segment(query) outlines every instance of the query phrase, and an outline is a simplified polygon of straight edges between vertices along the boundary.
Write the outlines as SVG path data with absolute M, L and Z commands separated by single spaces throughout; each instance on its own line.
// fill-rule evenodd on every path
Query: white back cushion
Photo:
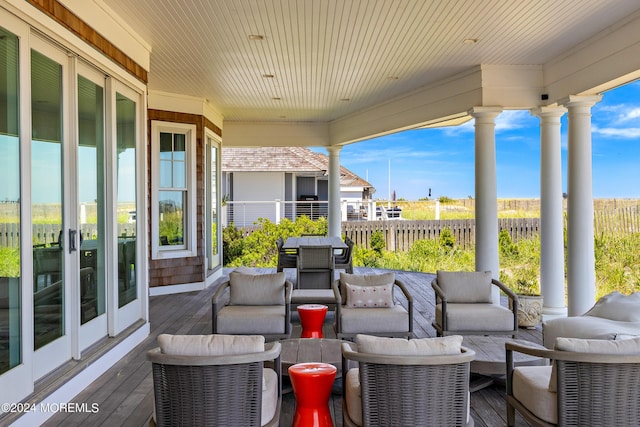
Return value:
M 403 356 L 422 356 L 451 355 L 460 354 L 463 337 L 459 335 L 452 335 L 444 337 L 413 339 L 379 337 L 361 334 L 357 334 L 356 339 L 359 352 L 382 355 Z
M 184 356 L 212 356 L 231 355 L 264 352 L 264 345 L 265 341 L 264 336 L 258 335 L 249 335 L 241 336 L 217 334 L 209 335 L 180 335 L 160 334 L 157 339 L 160 349 L 163 354 Z
M 447 302 L 456 303 L 492 303 L 491 282 L 491 271 L 477 272 L 449 272 L 437 270 L 437 282 L 447 298 Z

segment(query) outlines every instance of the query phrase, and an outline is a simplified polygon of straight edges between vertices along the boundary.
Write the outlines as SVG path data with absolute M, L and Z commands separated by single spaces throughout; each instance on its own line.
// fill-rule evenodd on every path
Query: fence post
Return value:
M 275 202 L 275 224 L 279 224 L 280 223 L 281 215 L 281 203 L 280 199 L 276 199 Z

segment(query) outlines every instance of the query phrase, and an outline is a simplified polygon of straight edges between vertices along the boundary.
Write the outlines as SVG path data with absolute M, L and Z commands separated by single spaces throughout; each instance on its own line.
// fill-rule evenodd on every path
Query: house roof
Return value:
M 324 174 L 329 168 L 329 161 L 327 156 L 303 147 L 222 147 L 222 172 L 283 172 Z M 340 185 L 372 188 L 374 187 L 368 182 L 344 167 L 340 165 Z

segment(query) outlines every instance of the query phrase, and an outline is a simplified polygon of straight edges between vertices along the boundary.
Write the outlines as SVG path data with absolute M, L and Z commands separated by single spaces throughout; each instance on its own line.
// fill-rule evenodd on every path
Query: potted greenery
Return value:
M 503 282 L 517 294 L 519 303 L 518 312 L 518 323 L 520 327 L 527 328 L 534 328 L 542 322 L 542 315 L 543 299 L 540 293 L 539 282 L 536 271 L 530 268 L 523 267 L 511 272 L 503 272 Z

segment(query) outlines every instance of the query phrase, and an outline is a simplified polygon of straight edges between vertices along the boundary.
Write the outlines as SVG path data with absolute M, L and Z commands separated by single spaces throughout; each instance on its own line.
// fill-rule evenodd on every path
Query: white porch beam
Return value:
M 224 146 L 229 147 L 273 146 L 324 147 L 329 146 L 329 127 L 327 123 L 302 123 L 280 122 L 246 122 L 224 121 L 223 130 L 223 140 Z
M 595 303 L 595 262 L 594 239 L 594 214 L 592 188 L 592 155 L 591 132 L 591 107 L 601 100 L 601 96 L 571 96 L 560 103 L 568 109 L 568 202 L 567 211 L 568 217 L 567 234 L 568 248 L 567 271 L 568 315 L 573 316 L 582 315 Z
M 497 203 L 497 188 L 495 134 L 495 118 L 503 111 L 501 107 L 475 107 L 468 113 L 475 118 L 475 194 L 476 200 L 475 207 L 476 229 L 476 258 L 475 263 L 476 271 L 490 271 L 493 278 L 499 279 L 498 226 Z M 500 297 L 498 287 L 492 287 L 494 303 L 500 303 Z
M 541 213 L 540 286 L 543 299 L 543 315 L 556 316 L 566 316 L 565 297 L 564 262 L 563 202 L 562 189 L 561 142 L 561 118 L 567 110 L 561 107 L 541 107 L 530 112 L 540 118 L 540 139 L 541 149 L 540 182 Z

